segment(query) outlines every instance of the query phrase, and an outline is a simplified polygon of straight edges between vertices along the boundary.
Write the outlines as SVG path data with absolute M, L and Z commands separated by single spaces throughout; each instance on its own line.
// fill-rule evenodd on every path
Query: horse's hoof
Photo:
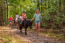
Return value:
M 21 33 L 23 32 L 21 31 L 20 31 Z
M 38 34 L 37 35 L 38 37 Z
M 37 34 L 37 36 L 38 36 L 38 35 Z
M 27 33 L 24 34 L 27 35 Z

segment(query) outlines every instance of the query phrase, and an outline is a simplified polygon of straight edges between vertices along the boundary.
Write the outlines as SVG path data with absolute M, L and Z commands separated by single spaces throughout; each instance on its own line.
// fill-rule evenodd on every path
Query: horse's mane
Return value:
M 26 19 L 28 21 L 32 21 L 30 19 Z

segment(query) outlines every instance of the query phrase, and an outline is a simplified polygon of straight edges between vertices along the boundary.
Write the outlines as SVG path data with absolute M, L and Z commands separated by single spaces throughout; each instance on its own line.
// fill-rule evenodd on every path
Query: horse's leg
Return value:
M 16 23 L 16 27 L 18 30 L 18 23 Z
M 16 23 L 16 28 L 18 28 L 18 23 Z
M 11 23 L 9 24 L 10 26 L 11 28 Z
M 17 25 L 17 28 L 19 28 L 19 25 Z
M 23 27 L 19 26 L 19 29 L 22 34 L 22 28 Z
M 15 25 L 16 27 L 16 22 Z
M 27 27 L 25 27 L 25 35 L 27 35 Z

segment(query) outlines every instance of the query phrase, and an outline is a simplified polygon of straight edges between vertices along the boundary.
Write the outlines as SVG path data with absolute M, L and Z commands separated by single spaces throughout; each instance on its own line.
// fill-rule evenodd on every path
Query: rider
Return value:
M 16 14 L 16 18 L 19 18 L 19 16 L 17 12 Z
M 8 19 L 9 21 L 9 26 L 13 25 L 12 24 L 13 17 L 12 19 L 11 15 Z
M 16 23 L 18 19 L 19 21 L 19 16 L 17 12 L 16 14 L 16 20 L 15 18 Z
M 26 20 L 27 16 L 26 15 L 26 11 L 23 11 L 22 18 L 22 23 Z
M 27 18 L 26 13 L 26 11 L 24 11 L 22 15 L 23 19 L 23 20 Z
M 19 19 L 21 25 L 22 22 L 22 16 L 20 14 Z

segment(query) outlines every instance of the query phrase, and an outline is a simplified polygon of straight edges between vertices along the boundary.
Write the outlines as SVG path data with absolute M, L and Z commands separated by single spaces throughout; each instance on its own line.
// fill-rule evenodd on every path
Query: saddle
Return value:
M 24 24 L 26 20 L 27 19 L 22 20 L 24 21 L 20 20 L 19 23 L 20 24 L 24 25 Z M 22 24 L 21 22 L 22 21 Z

